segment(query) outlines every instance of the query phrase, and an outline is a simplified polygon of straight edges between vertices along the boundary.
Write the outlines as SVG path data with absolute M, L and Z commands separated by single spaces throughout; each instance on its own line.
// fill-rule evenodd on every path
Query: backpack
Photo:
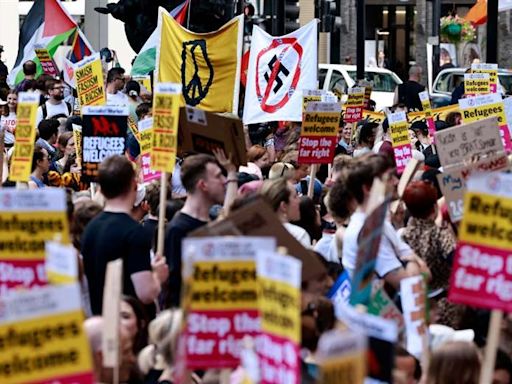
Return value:
M 46 103 L 45 101 L 41 106 L 42 110 L 42 118 L 45 119 L 47 118 L 47 113 L 48 115 Z M 65 102 L 65 103 L 67 107 L 68 112 L 68 116 L 72 115 L 72 107 L 70 103 L 69 102 Z

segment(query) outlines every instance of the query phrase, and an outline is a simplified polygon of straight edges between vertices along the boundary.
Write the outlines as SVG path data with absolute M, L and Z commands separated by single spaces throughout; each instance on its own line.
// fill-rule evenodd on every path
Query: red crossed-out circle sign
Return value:
M 274 39 L 270 45 L 259 52 L 256 62 L 256 93 L 262 110 L 269 113 L 273 113 L 282 108 L 288 102 L 295 91 L 300 78 L 303 49 L 296 38 L 290 37 L 288 38 Z M 296 62 L 294 67 L 289 70 L 292 80 L 289 89 L 277 103 L 273 104 L 269 104 L 269 97 L 277 77 L 280 72 L 281 62 L 290 48 L 296 52 Z M 261 59 L 270 50 L 275 50 L 277 59 L 274 63 L 266 85 L 265 89 L 260 89 L 260 74 L 266 73 L 264 68 L 268 68 L 269 63 Z

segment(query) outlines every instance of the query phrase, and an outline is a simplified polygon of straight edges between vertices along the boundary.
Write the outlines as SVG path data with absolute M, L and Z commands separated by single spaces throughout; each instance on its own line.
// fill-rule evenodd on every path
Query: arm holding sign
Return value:
M 214 156 L 219 164 L 227 171 L 226 192 L 223 208 L 224 215 L 228 215 L 230 207 L 237 195 L 238 188 L 237 167 L 233 164 L 232 159 L 231 153 L 227 159 L 223 150 L 219 149 L 213 149 Z

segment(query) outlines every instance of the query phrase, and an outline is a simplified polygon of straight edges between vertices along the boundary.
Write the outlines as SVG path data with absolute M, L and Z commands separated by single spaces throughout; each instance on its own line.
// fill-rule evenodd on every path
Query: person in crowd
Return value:
M 28 60 L 23 64 L 22 68 L 24 76 L 24 79 L 17 85 L 15 89 L 16 93 L 18 93 L 21 91 L 25 91 L 25 87 L 27 82 L 35 80 L 36 77 L 37 67 L 34 61 L 30 60 Z
M 462 115 L 460 112 L 456 111 L 451 111 L 453 112 L 448 113 L 445 120 L 447 127 L 452 127 L 457 126 L 462 124 Z
M 411 124 L 411 129 L 416 137 L 416 141 L 413 147 L 420 152 L 424 153 L 431 144 L 429 135 L 428 128 L 425 122 L 421 121 L 417 121 Z
M 412 65 L 409 70 L 409 79 L 402 84 L 398 85 L 395 91 L 395 95 L 394 104 L 404 103 L 409 111 L 418 111 L 422 110 L 422 106 L 419 97 L 419 93 L 424 91 L 425 87 L 422 85 L 420 83 L 423 71 L 421 67 L 417 65 Z
M 149 208 L 145 201 L 146 192 L 146 188 L 144 184 L 137 184 L 137 192 L 133 208 L 132 209 L 131 215 L 137 222 L 141 222 L 148 212 Z
M 387 59 L 383 50 L 379 50 L 378 55 L 377 66 L 380 68 L 384 68 L 388 69 L 389 67 L 389 63 Z
M 64 132 L 58 137 L 57 144 L 58 149 L 62 156 L 59 160 L 53 161 L 49 169 L 56 171 L 61 175 L 64 171 L 65 166 L 69 159 L 70 155 L 76 154 L 75 144 L 74 137 L 72 132 Z
M 262 173 L 262 169 L 266 169 L 270 164 L 269 156 L 267 150 L 263 146 L 259 145 L 253 145 L 248 149 L 247 154 L 247 166 L 239 166 L 239 172 L 246 172 L 252 174 L 256 174 L 259 179 L 263 179 Z
M 353 198 L 357 203 L 357 208 L 350 218 L 350 222 L 344 233 L 343 242 L 342 262 L 344 267 L 348 272 L 351 278 L 353 278 L 359 246 L 358 245 L 359 234 L 361 230 L 368 213 L 366 211 L 374 178 L 378 178 L 388 184 L 388 188 L 396 190 L 398 181 L 392 168 L 386 158 L 379 155 L 372 154 L 361 158 L 353 162 L 342 179 Z M 424 272 L 429 275 L 428 266 L 416 255 L 406 243 L 402 241 L 389 221 L 385 220 L 375 267 L 376 274 L 395 289 L 399 289 L 401 279 Z
M 283 162 L 275 162 L 270 169 L 268 177 L 269 179 L 284 178 L 292 181 L 295 175 L 295 169 L 293 165 L 289 163 Z
M 120 320 L 121 326 L 125 328 L 132 341 L 134 355 L 136 355 L 148 344 L 148 329 L 149 319 L 143 304 L 137 299 L 131 296 L 123 295 L 120 304 Z
M 281 178 L 265 181 L 261 189 L 260 193 L 278 215 L 283 225 L 293 237 L 294 236 L 304 247 L 311 248 L 311 239 L 307 231 L 300 227 L 289 222 L 300 220 L 300 199 L 295 188 L 291 182 Z
M 4 143 L 6 148 L 10 148 L 14 145 L 15 139 L 15 132 L 17 120 L 16 114 L 17 108 L 17 102 L 18 96 L 15 90 L 10 90 L 7 95 L 6 105 L 7 107 L 7 114 L 0 116 L 0 129 L 4 131 Z
M 36 119 L 37 126 L 42 120 L 51 118 L 57 115 L 61 114 L 68 117 L 72 114 L 72 105 L 64 101 L 64 85 L 62 81 L 58 80 L 52 78 L 47 81 L 45 85 L 49 97 L 46 102 L 41 105 L 37 110 Z
M 152 304 L 160 292 L 161 284 L 168 278 L 168 270 L 165 260 L 161 255 L 157 255 L 152 263 L 150 258 L 151 240 L 140 224 L 135 221 L 130 215 L 136 198 L 137 188 L 134 169 L 130 161 L 126 157 L 115 155 L 105 159 L 99 166 L 98 182 L 106 202 L 103 212 L 92 220 L 87 226 L 82 237 L 81 250 L 83 257 L 85 273 L 89 282 L 89 290 L 91 301 L 91 307 L 93 314 L 99 314 L 102 310 L 104 283 L 107 263 L 119 257 L 123 258 L 123 293 L 138 298 L 143 304 Z
M 341 121 L 340 127 L 338 130 L 338 143 L 335 151 L 335 155 L 342 154 L 352 155 L 354 150 L 352 146 L 352 142 L 353 124 L 351 123 Z
M 130 115 L 134 121 L 138 121 L 136 110 L 138 106 L 142 103 L 142 99 L 140 98 L 141 90 L 141 86 L 137 81 L 133 80 L 129 80 L 126 84 L 124 89 L 125 93 L 128 97 L 128 104 L 130 112 Z
M 188 194 L 184 205 L 180 212 L 172 219 L 167 228 L 165 242 L 166 259 L 169 264 L 170 274 L 164 300 L 166 308 L 179 306 L 180 301 L 182 280 L 181 273 L 182 258 L 181 251 L 182 240 L 186 237 L 188 233 L 206 224 L 209 220 L 209 210 L 214 204 L 223 204 L 226 191 L 226 184 L 233 183 L 237 188 L 236 168 L 230 170 L 227 180 L 214 156 L 203 154 L 189 156 L 185 159 L 181 167 L 181 181 Z
M 506 354 L 503 350 L 499 349 L 497 351 L 494 371 L 492 384 L 512 384 L 512 361 L 510 356 Z
M 157 181 L 153 181 L 145 186 L 145 195 L 143 203 L 147 205 L 147 215 L 143 218 L 142 223 L 143 226 L 151 236 L 153 240 L 153 249 L 156 243 L 156 238 L 158 226 L 158 221 L 160 198 L 160 183 Z
M 306 230 L 311 240 L 316 242 L 322 237 L 322 233 L 321 220 L 320 214 L 314 202 L 311 198 L 303 195 L 300 199 L 299 209 L 300 213 L 300 219 L 291 223 L 296 225 Z
M 126 80 L 125 75 L 125 70 L 120 67 L 114 67 L 109 70 L 107 74 L 107 82 L 106 89 L 107 105 L 113 105 L 122 106 L 129 105 L 129 99 L 127 95 L 121 91 L 124 89 Z
M 404 348 L 399 345 L 395 350 L 395 368 L 393 373 L 395 377 L 396 375 L 395 383 L 412 384 L 419 383 L 422 375 L 422 370 L 420 362 Z
M 44 181 L 44 175 L 48 172 L 50 164 L 49 159 L 49 155 L 46 149 L 36 144 L 34 148 L 34 152 L 32 160 L 31 173 L 29 177 L 28 186 L 29 189 L 35 189 L 47 187 Z
M 358 139 L 358 147 L 354 150 L 353 155 L 355 157 L 361 156 L 372 151 L 373 146 L 374 148 L 375 141 L 378 125 L 379 124 L 371 122 L 367 122 L 362 124 L 360 128 Z
M 57 149 L 53 146 L 56 144 L 58 135 L 58 128 L 60 124 L 58 120 L 52 118 L 43 120 L 38 123 L 38 129 L 39 137 L 36 141 L 36 143 L 47 151 L 50 156 L 50 160 L 53 161 L 57 154 Z
M 426 377 L 425 384 L 478 384 L 479 382 L 481 363 L 478 351 L 475 345 L 469 342 L 456 341 L 452 341 L 446 343 L 433 352 L 430 360 Z

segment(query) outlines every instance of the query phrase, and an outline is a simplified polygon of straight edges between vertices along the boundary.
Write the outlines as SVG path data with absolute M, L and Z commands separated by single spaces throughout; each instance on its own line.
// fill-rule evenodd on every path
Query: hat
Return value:
M 146 187 L 142 184 L 138 184 L 137 187 L 137 193 L 136 198 L 134 203 L 134 207 L 136 207 L 140 206 L 145 197 L 146 191 Z
M 454 341 L 460 341 L 473 342 L 475 337 L 475 333 L 472 329 L 460 330 L 457 331 L 447 326 L 439 324 L 431 324 L 429 327 L 429 331 L 431 338 L 431 347 L 433 351 L 435 350 L 447 342 Z

